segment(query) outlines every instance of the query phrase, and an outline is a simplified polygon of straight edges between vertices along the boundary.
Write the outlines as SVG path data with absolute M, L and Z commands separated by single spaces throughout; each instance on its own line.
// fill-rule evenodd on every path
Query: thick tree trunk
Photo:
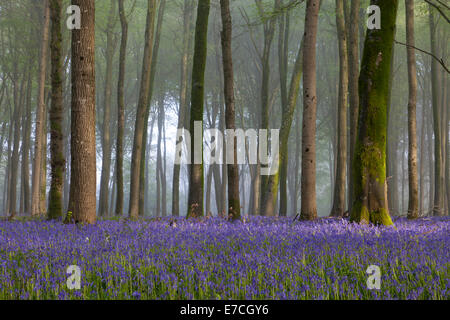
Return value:
M 347 157 L 347 108 L 348 86 L 349 73 L 348 72 L 347 38 L 345 26 L 343 0 L 336 0 L 336 20 L 339 49 L 339 67 L 340 65 L 339 77 L 338 119 L 338 134 L 337 151 L 336 174 L 334 191 L 333 204 L 331 212 L 331 215 L 337 217 L 343 217 L 345 210 L 346 181 Z
M 113 67 L 113 60 L 116 44 L 113 34 L 115 22 L 115 10 L 116 2 L 115 0 L 111 0 L 110 9 L 107 26 L 106 27 L 106 64 L 105 77 L 104 98 L 102 132 L 102 164 L 100 185 L 99 206 L 99 216 L 105 216 L 109 214 L 108 210 L 109 196 L 109 187 L 111 171 L 111 110 L 112 71 Z
M 302 220 L 313 220 L 317 218 L 316 187 L 316 143 L 315 145 L 316 131 L 317 97 L 316 88 L 316 43 L 318 24 L 319 4 L 320 0 L 307 0 L 305 18 L 303 64 L 303 103 L 304 109 L 303 113 L 302 150 L 301 196 L 301 209 L 300 216 Z
M 116 147 L 116 177 L 117 181 L 116 186 L 117 193 L 116 200 L 115 214 L 120 217 L 123 213 L 123 201 L 124 193 L 123 170 L 123 165 L 124 153 L 123 149 L 125 118 L 124 84 L 125 80 L 125 74 L 128 34 L 128 24 L 126 18 L 124 6 L 124 0 L 119 0 L 119 13 L 122 33 L 121 38 L 119 64 L 118 89 L 117 93 L 118 115 L 118 123 Z
M 351 220 L 362 223 L 370 223 L 388 225 L 393 225 L 389 213 L 387 195 L 386 170 L 386 152 L 387 118 L 389 91 L 389 80 L 394 36 L 395 32 L 398 1 L 372 0 L 370 5 L 378 5 L 381 10 L 381 29 L 368 29 L 366 37 L 359 81 L 360 105 L 358 128 L 358 133 L 355 150 L 354 171 L 355 201 L 352 208 Z
M 197 18 L 195 32 L 195 44 L 193 62 L 191 97 L 190 124 L 190 128 L 191 136 L 194 132 L 194 124 L 196 121 L 201 123 L 203 129 L 204 82 L 204 77 L 206 64 L 207 46 L 207 36 L 210 5 L 210 0 L 199 0 L 197 14 Z M 189 182 L 189 193 L 188 200 L 187 217 L 198 217 L 203 215 L 203 151 L 199 152 L 200 164 L 195 164 L 194 160 L 196 152 L 192 149 L 191 156 L 191 161 Z M 203 141 L 203 131 L 200 129 L 200 137 L 197 137 L 198 141 Z
M 62 0 L 50 0 L 51 28 L 51 80 L 52 86 L 50 116 L 50 137 L 51 141 L 50 145 L 51 157 L 51 181 L 49 197 L 48 216 L 49 219 L 57 219 L 62 217 L 63 211 L 63 192 L 65 163 L 63 143 L 63 98 L 62 75 L 62 48 L 61 18 Z
M 95 127 L 95 12 L 95 0 L 72 0 L 72 5 L 79 5 L 82 14 L 81 29 L 72 29 L 72 95 L 71 118 L 71 183 L 70 202 L 69 206 L 72 210 L 72 215 L 76 223 L 95 223 L 96 219 L 96 150 Z
M 415 49 L 412 47 L 415 45 L 414 36 L 414 0 L 405 0 L 406 14 L 406 43 L 408 44 L 407 51 L 408 81 L 409 87 L 408 110 L 408 139 L 409 143 L 408 148 L 408 167 L 409 189 L 408 219 L 413 219 L 418 218 L 419 212 L 419 201 L 417 151 L 417 130 L 416 115 L 417 93 L 416 63 L 415 56 Z
M 151 72 L 153 51 L 154 28 L 154 24 L 156 13 L 156 0 L 148 0 L 146 29 L 145 34 L 145 44 L 143 58 L 141 81 L 138 104 L 136 113 L 135 130 L 134 135 L 132 156 L 130 176 L 130 193 L 129 216 L 134 219 L 138 218 L 138 214 L 143 214 L 139 210 L 140 176 L 142 156 L 143 140 L 143 134 L 145 126 L 145 117 L 147 108 L 149 101 Z
M 224 86 L 225 108 L 225 124 L 227 129 L 235 130 L 235 108 L 234 85 L 234 78 L 232 54 L 232 24 L 229 0 L 221 0 L 220 3 L 221 8 L 222 26 L 221 38 L 223 65 Z M 232 220 L 240 219 L 239 177 L 239 168 L 237 162 L 237 139 L 235 138 L 233 142 L 233 164 L 227 164 L 228 188 L 228 213 Z

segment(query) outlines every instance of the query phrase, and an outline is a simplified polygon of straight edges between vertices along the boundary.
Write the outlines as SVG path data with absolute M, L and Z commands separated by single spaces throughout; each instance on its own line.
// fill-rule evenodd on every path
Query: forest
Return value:
M 4 267 L 0 277 L 0 299 L 373 299 L 448 299 L 450 208 L 450 44 L 450 4 L 443 0 L 19 0 L 0 0 L 0 239 L 0 260 Z M 404 276 L 389 275 L 381 291 L 366 290 L 366 267 L 375 264 Z M 66 268 L 70 265 L 80 266 L 84 286 L 66 289 Z M 415 271 L 419 274 L 414 281 L 407 274 Z M 53 270 L 43 268 L 50 260 Z M 406 288 L 397 285 L 408 280 Z

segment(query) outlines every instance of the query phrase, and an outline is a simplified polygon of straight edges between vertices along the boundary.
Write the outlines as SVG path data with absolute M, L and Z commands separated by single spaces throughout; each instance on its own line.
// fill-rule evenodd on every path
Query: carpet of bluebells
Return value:
M 430 218 L 413 221 L 397 219 L 394 227 L 363 226 L 336 219 L 321 219 L 314 222 L 300 222 L 285 218 L 254 218 L 248 221 L 231 223 L 217 218 L 208 218 L 198 221 L 179 219 L 174 223 L 167 219 L 138 221 L 114 220 L 101 221 L 94 225 L 65 225 L 59 222 L 35 221 L 0 222 L 0 299 L 450 299 L 450 218 Z M 69 265 L 78 265 L 81 270 L 81 289 L 69 290 L 66 283 L 69 276 L 66 272 Z M 365 272 L 369 265 L 378 265 L 381 270 L 381 288 L 369 290 L 366 285 L 369 275 Z

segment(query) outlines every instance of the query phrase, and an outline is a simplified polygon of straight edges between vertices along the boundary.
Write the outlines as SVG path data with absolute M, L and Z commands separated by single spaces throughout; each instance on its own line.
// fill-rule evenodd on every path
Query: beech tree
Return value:
M 396 23 L 398 1 L 372 0 L 370 5 L 378 5 L 381 11 L 381 27 L 367 30 L 361 66 L 361 71 L 359 81 L 359 93 L 360 105 L 358 127 L 358 133 L 355 146 L 354 171 L 355 200 L 352 207 L 351 220 L 356 222 L 392 225 L 392 221 L 389 214 L 387 196 L 386 169 L 387 110 L 389 95 L 389 76 L 391 68 L 391 60 Z
M 95 131 L 95 11 L 95 0 L 72 0 L 72 4 L 79 6 L 82 15 L 81 28 L 72 30 L 72 62 L 71 66 L 72 80 L 71 125 L 71 175 L 69 209 L 72 213 L 73 220 L 77 223 L 96 223 L 96 154 Z

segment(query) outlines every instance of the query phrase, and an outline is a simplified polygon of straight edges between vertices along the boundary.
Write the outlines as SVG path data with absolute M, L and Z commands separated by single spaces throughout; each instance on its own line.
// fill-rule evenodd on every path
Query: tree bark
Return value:
M 313 220 L 317 218 L 316 187 L 316 143 L 315 145 L 316 131 L 317 97 L 316 88 L 316 43 L 318 24 L 319 0 L 307 0 L 306 6 L 304 36 L 303 69 L 303 103 L 304 109 L 303 113 L 302 150 L 301 196 L 301 209 L 300 216 L 302 220 Z
M 181 67 L 179 108 L 177 129 L 181 129 L 184 127 L 188 102 L 187 104 L 188 84 L 188 71 L 189 49 L 189 44 L 191 39 L 189 31 L 190 31 L 190 25 L 192 17 L 192 4 L 191 0 L 184 0 L 183 17 L 183 33 L 182 48 Z M 174 164 L 172 191 L 172 215 L 179 216 L 180 210 L 179 204 L 180 200 L 179 196 L 180 192 L 180 173 L 181 165 L 177 164 Z
M 34 150 L 34 157 L 32 174 L 31 213 L 32 216 L 36 216 L 42 213 L 40 210 L 40 196 L 39 192 L 42 161 L 43 135 L 43 131 L 45 112 L 45 84 L 47 64 L 48 41 L 49 41 L 48 35 L 49 31 L 50 11 L 48 0 L 43 0 L 43 21 L 39 62 L 38 87 L 38 92 L 36 114 L 35 139 Z
M 72 210 L 72 216 L 75 223 L 96 223 L 96 150 L 95 127 L 95 33 L 95 0 L 72 0 L 72 5 L 79 5 L 82 14 L 81 29 L 72 29 L 72 92 L 71 115 L 71 183 L 70 202 L 69 206 Z
M 49 197 L 48 216 L 49 219 L 57 219 L 62 217 L 63 211 L 63 192 L 65 163 L 63 143 L 63 98 L 62 75 L 62 49 L 61 16 L 62 4 L 62 0 L 50 0 L 51 28 L 51 41 L 50 45 L 51 51 L 51 79 L 52 87 L 51 96 L 50 121 L 50 130 L 51 174 L 51 181 Z
M 332 205 L 331 215 L 337 217 L 343 217 L 345 210 L 346 181 L 347 151 L 347 104 L 349 76 L 347 44 L 347 38 L 345 26 L 343 0 L 336 0 L 336 20 L 339 49 L 339 64 L 340 68 L 339 75 L 339 87 L 338 110 L 338 133 L 337 150 L 336 175 L 334 188 L 333 207 Z
M 197 17 L 195 32 L 195 44 L 193 60 L 192 78 L 191 99 L 190 124 L 190 132 L 194 134 L 194 122 L 197 121 L 201 123 L 203 128 L 204 85 L 204 77 L 206 64 L 207 46 L 207 36 L 210 5 L 210 0 L 199 0 L 198 4 Z M 191 152 L 191 164 L 189 182 L 189 194 L 188 199 L 187 218 L 203 216 L 203 151 L 201 151 L 201 164 L 194 164 L 194 158 L 195 152 Z M 203 141 L 203 131 L 201 131 L 200 137 L 197 137 L 198 141 Z
M 442 165 L 443 161 L 441 149 L 440 111 L 439 74 L 439 67 L 436 59 L 431 59 L 432 94 L 433 116 L 434 147 L 434 173 L 435 179 L 434 194 L 433 215 L 440 216 L 443 214 L 443 185 L 444 177 Z M 433 12 L 433 8 L 429 6 L 430 41 L 431 43 L 431 53 L 435 55 L 437 54 L 437 27 Z
M 121 37 L 119 64 L 118 89 L 117 93 L 118 115 L 118 123 L 116 147 L 116 177 L 117 181 L 116 186 L 117 193 L 116 198 L 115 214 L 120 217 L 123 213 L 123 199 L 124 195 L 123 168 L 124 153 L 123 149 L 125 118 L 125 104 L 124 89 L 127 48 L 128 34 L 128 24 L 125 13 L 124 4 L 124 0 L 119 0 L 119 14 L 121 25 L 122 34 Z
M 414 219 L 418 218 L 419 210 L 418 168 L 417 159 L 417 130 L 416 115 L 417 93 L 416 62 L 414 45 L 415 47 L 414 32 L 414 0 L 405 0 L 406 14 L 406 30 L 407 56 L 408 80 L 409 87 L 408 108 L 408 139 L 409 143 L 408 148 L 408 167 L 409 189 L 408 216 L 409 219 Z
M 143 63 L 138 104 L 136 113 L 135 130 L 134 135 L 132 156 L 130 176 L 131 180 L 130 193 L 129 216 L 134 219 L 137 219 L 139 214 L 139 204 L 140 174 L 142 157 L 143 139 L 143 135 L 145 124 L 145 116 L 149 100 L 150 80 L 153 50 L 154 28 L 154 24 L 156 12 L 156 0 L 148 0 L 146 29 L 145 34 L 145 44 L 143 58 Z
M 220 3 L 221 8 L 222 26 L 221 38 L 223 66 L 224 86 L 225 108 L 225 124 L 227 129 L 235 130 L 235 107 L 234 84 L 234 78 L 232 54 L 232 24 L 229 0 L 221 0 Z M 234 137 L 233 148 L 233 164 L 227 164 L 228 190 L 228 213 L 232 220 L 240 219 L 239 177 L 239 168 L 237 162 L 237 139 Z
M 350 143 L 349 150 L 350 148 L 348 165 L 348 209 L 350 213 L 354 199 L 353 170 L 354 149 L 355 149 L 357 131 L 359 107 L 358 83 L 359 71 L 359 22 L 360 0 L 352 0 L 351 2 L 350 15 L 350 20 L 346 23 L 350 26 L 357 26 L 355 27 L 349 27 L 348 42 L 348 55 L 349 77 L 349 98 L 350 120 Z
M 358 134 L 355 147 L 354 172 L 355 199 L 351 214 L 351 221 L 387 225 L 393 225 L 389 213 L 387 195 L 386 170 L 386 149 L 387 119 L 389 92 L 389 79 L 398 5 L 398 1 L 372 0 L 370 5 L 378 5 L 382 13 L 381 18 L 381 29 L 367 29 L 359 82 L 359 89 L 360 107 L 358 127 Z
M 109 186 L 111 171 L 111 101 L 112 79 L 113 60 L 116 44 L 113 34 L 115 22 L 115 8 L 116 2 L 115 0 L 111 0 L 110 8 L 106 30 L 106 65 L 105 76 L 104 99 L 103 113 L 102 134 L 102 164 L 100 184 L 99 207 L 99 216 L 105 216 L 109 214 L 108 210 L 109 196 Z

